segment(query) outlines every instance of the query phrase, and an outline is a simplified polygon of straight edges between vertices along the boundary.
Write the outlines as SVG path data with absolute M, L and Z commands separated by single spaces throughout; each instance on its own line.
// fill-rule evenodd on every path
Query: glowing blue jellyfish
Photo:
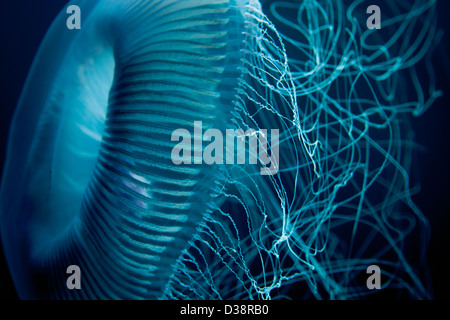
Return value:
M 427 98 L 413 66 L 428 53 L 435 42 L 434 0 L 389 1 L 383 9 L 383 30 L 367 30 L 364 2 L 322 1 L 263 2 L 264 8 L 255 0 L 207 0 L 189 1 L 167 0 L 113 1 L 77 1 L 83 12 L 82 30 L 65 29 L 65 10 L 56 18 L 37 55 L 14 117 L 1 193 L 1 232 L 5 252 L 20 298 L 114 299 L 165 298 L 233 299 L 298 297 L 335 298 L 357 298 L 370 293 L 358 277 L 371 263 L 384 266 L 384 286 L 405 290 L 413 297 L 427 298 L 429 293 L 403 254 L 404 240 L 412 230 L 427 230 L 427 221 L 411 201 L 408 174 L 413 146 L 406 114 L 420 115 L 439 94 L 432 84 Z M 174 164 L 170 154 L 176 144 L 170 137 L 177 128 L 194 129 L 194 121 L 202 121 L 203 129 L 279 130 L 279 161 L 276 175 L 261 175 L 260 167 L 249 164 Z M 82 290 L 67 290 L 65 268 L 75 264 L 82 269 Z M 409 85 L 418 93 L 414 103 L 407 91 Z

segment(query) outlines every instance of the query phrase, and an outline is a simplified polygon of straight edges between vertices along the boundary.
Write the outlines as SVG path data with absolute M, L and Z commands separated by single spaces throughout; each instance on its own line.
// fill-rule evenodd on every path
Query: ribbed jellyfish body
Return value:
M 34 78 L 42 64 L 51 64 L 46 52 L 58 46 L 56 35 L 62 27 L 56 22 L 42 49 L 29 85 L 34 89 L 23 97 L 14 126 L 16 132 L 29 130 L 29 150 L 18 150 L 20 134 L 12 136 L 9 167 L 14 167 L 15 157 L 21 157 L 26 169 L 3 182 L 2 203 L 5 219 L 15 219 L 17 230 L 8 230 L 3 222 L 3 232 L 14 260 L 15 279 L 23 279 L 24 274 L 33 274 L 18 287 L 21 297 L 74 298 L 160 298 L 175 264 L 207 210 L 213 194 L 214 177 L 221 173 L 212 166 L 198 165 L 175 166 L 171 159 L 171 151 L 175 144 L 171 139 L 171 133 L 179 127 L 193 131 L 194 121 L 202 121 L 204 128 L 225 129 L 229 121 L 240 74 L 239 67 L 245 36 L 244 1 L 169 1 L 100 1 L 88 11 L 83 6 L 84 26 L 65 48 L 61 48 L 60 66 L 56 66 L 52 80 L 41 84 Z M 72 264 L 78 265 L 83 273 L 83 290 L 67 291 L 65 269 Z M 26 95 L 33 95 L 40 90 L 45 97 L 41 100 L 40 112 L 34 114 L 32 127 L 26 128 L 20 115 L 37 106 Z M 6 186 L 19 176 L 25 192 L 12 200 Z
M 57 17 L 40 48 L 27 81 L 12 124 L 0 198 L 2 244 L 18 293 L 23 298 L 104 299 L 263 299 L 287 297 L 353 299 L 373 293 L 365 284 L 367 266 L 374 264 L 383 268 L 384 286 L 415 298 L 429 298 L 429 291 L 418 276 L 421 263 L 413 265 L 407 257 L 409 241 L 427 236 L 427 219 L 413 203 L 409 176 L 414 146 L 410 115 L 421 115 L 441 93 L 436 89 L 432 67 L 427 66 L 430 80 L 417 77 L 415 66 L 438 42 L 433 0 L 397 0 L 383 7 L 382 30 L 368 29 L 365 1 L 263 1 L 263 8 L 257 0 L 87 0 L 76 3 L 82 8 L 82 30 L 67 30 L 65 10 Z M 245 162 L 207 164 L 200 156 L 214 137 L 205 135 L 208 128 L 226 134 L 227 129 L 241 130 L 231 151 L 244 153 Z M 171 153 L 179 142 L 171 138 L 179 128 L 191 134 L 192 164 L 174 164 Z M 67 266 L 78 265 L 81 271 L 81 290 L 66 287 Z M 260 153 L 280 156 L 269 164 L 249 161 L 256 135 Z M 196 131 L 195 123 L 201 123 L 203 136 Z M 411 98 L 407 88 L 415 88 Z

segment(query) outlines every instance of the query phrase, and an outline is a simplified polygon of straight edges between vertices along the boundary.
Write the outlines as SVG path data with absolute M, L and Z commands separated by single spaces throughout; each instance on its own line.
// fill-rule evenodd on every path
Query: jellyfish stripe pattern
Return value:
M 69 30 L 66 26 L 67 14 L 65 8 L 55 19 L 38 51 L 23 90 L 11 126 L 0 197 L 2 244 L 17 292 L 22 299 L 358 299 L 374 293 L 367 288 L 364 276 L 369 265 L 376 264 L 383 268 L 383 287 L 413 298 L 430 298 L 430 290 L 421 276 L 420 264 L 412 263 L 406 254 L 410 237 L 420 235 L 420 251 L 425 248 L 429 230 L 427 218 L 412 201 L 412 194 L 417 191 L 410 178 L 415 148 L 411 118 L 419 116 L 442 94 L 435 86 L 432 66 L 427 63 L 427 77 L 417 75 L 418 62 L 427 62 L 438 41 L 434 0 L 397 0 L 384 2 L 381 29 L 368 29 L 365 1 L 325 0 L 267 1 L 245 0 L 76 0 L 82 12 L 82 29 Z M 280 134 L 265 150 L 269 156 L 278 148 L 280 156 L 269 165 L 239 161 L 206 163 L 200 159 L 207 146 L 204 136 L 196 134 L 194 122 L 201 123 L 203 129 L 252 131 L 268 141 L 275 130 Z M 178 142 L 171 138 L 179 127 L 192 134 L 192 163 L 175 164 L 171 154 Z M 66 269 L 73 264 L 81 269 L 81 290 L 69 290 Z M 245 140 L 236 151 L 250 153 L 250 138 L 246 135 L 236 138 Z

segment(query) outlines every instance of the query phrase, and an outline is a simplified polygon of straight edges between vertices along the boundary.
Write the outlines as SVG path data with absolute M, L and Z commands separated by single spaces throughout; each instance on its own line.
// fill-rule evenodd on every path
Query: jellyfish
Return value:
M 426 216 L 412 203 L 409 175 L 414 147 L 409 117 L 421 115 L 440 94 L 431 79 L 429 91 L 424 89 L 414 65 L 427 58 L 438 41 L 434 16 L 435 0 L 393 1 L 385 4 L 382 30 L 367 30 L 364 1 L 321 1 L 193 0 L 77 1 L 83 18 L 81 30 L 67 30 L 65 9 L 57 16 L 41 45 L 27 79 L 11 127 L 0 197 L 2 246 L 20 298 L 47 299 L 273 299 L 280 298 L 355 299 L 371 294 L 360 278 L 370 264 L 382 265 L 385 287 L 391 287 L 417 298 L 430 298 L 429 290 L 420 277 L 418 267 L 410 263 L 404 253 L 407 237 L 416 230 L 426 240 L 428 229 Z M 230 149 L 215 148 L 215 153 L 245 151 L 243 161 L 205 163 L 201 158 L 208 147 L 206 143 L 219 141 L 205 134 L 209 130 L 243 132 Z M 172 135 L 179 128 L 192 133 L 191 163 L 174 163 L 172 155 L 178 141 Z M 276 143 L 261 145 L 266 157 L 279 152 L 272 173 L 267 162 L 251 163 L 250 158 L 261 160 L 261 154 L 253 155 L 251 137 L 245 133 L 257 134 L 260 139 Z M 67 288 L 67 267 L 74 265 L 81 270 L 81 290 Z M 195 122 L 203 124 L 201 134 L 196 134 Z M 409 85 L 416 95 L 409 94 Z

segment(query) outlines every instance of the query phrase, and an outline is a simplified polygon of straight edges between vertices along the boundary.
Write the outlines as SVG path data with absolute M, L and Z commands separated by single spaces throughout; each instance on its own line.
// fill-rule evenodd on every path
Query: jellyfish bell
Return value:
M 23 297 L 38 297 L 36 292 L 30 293 L 33 283 L 31 271 L 34 259 L 38 257 L 73 222 L 79 209 L 85 187 L 93 170 L 94 163 L 100 144 L 99 138 L 103 129 L 107 97 L 104 87 L 111 84 L 114 66 L 112 52 L 97 49 L 105 46 L 106 42 L 99 32 L 91 33 L 88 38 L 65 29 L 66 16 L 61 12 L 52 24 L 36 56 L 18 104 L 12 123 L 1 193 L 2 240 L 12 275 L 19 293 Z M 88 17 L 94 6 L 94 2 L 84 0 L 83 5 L 88 30 L 95 30 L 93 21 Z M 96 94 L 88 97 L 88 103 L 81 100 L 89 94 L 89 90 L 95 90 Z M 93 70 L 88 67 L 96 62 L 100 68 Z M 83 42 L 87 46 L 79 46 Z
M 229 121 L 240 73 L 241 49 L 245 48 L 246 9 L 258 2 L 221 1 L 145 1 L 135 2 L 85 1 L 77 4 L 83 12 L 83 29 L 74 31 L 63 28 L 66 15 L 63 10 L 51 27 L 36 57 L 13 121 L 1 194 L 3 243 L 20 297 L 114 297 L 159 297 L 171 272 L 170 267 L 187 244 L 207 207 L 214 182 L 206 183 L 208 177 L 218 175 L 209 167 L 195 168 L 174 166 L 170 159 L 172 143 L 169 135 L 180 125 L 201 121 L 208 127 L 223 128 Z M 86 278 L 110 285 L 102 289 L 86 286 L 82 293 L 67 292 L 57 272 L 72 264 L 79 264 Z M 110 275 L 120 280 L 112 283 Z

